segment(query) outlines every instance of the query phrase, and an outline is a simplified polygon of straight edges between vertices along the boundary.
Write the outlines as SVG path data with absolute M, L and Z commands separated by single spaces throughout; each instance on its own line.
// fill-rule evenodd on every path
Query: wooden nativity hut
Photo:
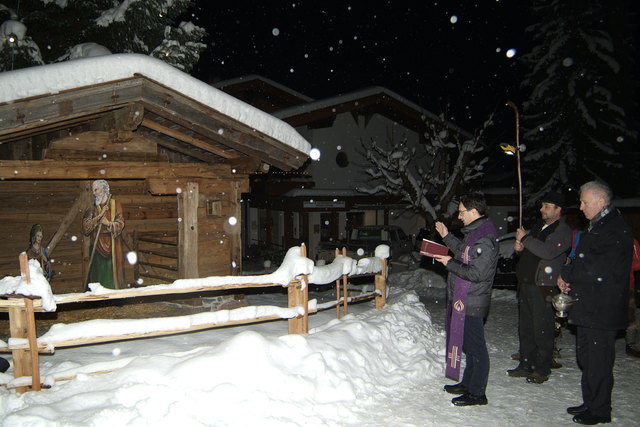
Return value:
M 134 54 L 122 54 L 90 58 L 0 73 L 0 277 L 19 274 L 18 254 L 29 247 L 31 226 L 39 223 L 44 231 L 43 241 L 53 262 L 53 276 L 50 282 L 54 293 L 75 292 L 84 290 L 93 248 L 89 238 L 83 234 L 83 213 L 93 204 L 92 183 L 98 179 L 107 180 L 112 197 L 121 203 L 124 226 L 121 236 L 124 254 L 136 254 L 137 262 L 124 262 L 125 286 L 170 283 L 175 279 L 237 274 L 242 267 L 241 244 L 241 193 L 249 191 L 249 175 L 273 166 L 286 171 L 300 167 L 308 158 L 310 145 L 288 124 L 151 57 Z

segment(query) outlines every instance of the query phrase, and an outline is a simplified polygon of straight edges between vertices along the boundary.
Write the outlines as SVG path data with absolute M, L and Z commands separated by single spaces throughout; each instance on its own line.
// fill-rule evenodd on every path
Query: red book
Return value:
M 421 247 L 420 254 L 425 256 L 434 257 L 434 255 L 448 255 L 449 251 L 448 247 L 438 243 L 425 239 L 423 239 Z

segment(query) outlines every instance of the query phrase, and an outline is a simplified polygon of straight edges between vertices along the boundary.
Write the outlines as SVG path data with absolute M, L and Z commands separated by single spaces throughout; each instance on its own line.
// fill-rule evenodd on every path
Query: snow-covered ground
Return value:
M 491 365 L 487 406 L 459 408 L 449 404 L 452 396 L 442 390 L 442 385 L 453 382 L 444 378 L 443 280 L 422 270 L 392 274 L 390 278 L 391 292 L 386 309 L 374 310 L 371 301 L 351 306 L 349 315 L 337 321 L 333 309 L 310 316 L 311 332 L 307 335 L 287 335 L 287 321 L 280 321 L 157 338 L 56 350 L 54 355 L 40 357 L 43 376 L 53 372 L 76 373 L 79 367 L 88 365 L 94 370 L 116 370 L 98 375 L 78 374 L 74 379 L 57 383 L 50 389 L 22 394 L 0 388 L 0 418 L 3 426 L 29 425 L 64 426 L 164 425 L 259 426 L 460 426 L 574 426 L 565 408 L 581 403 L 579 383 L 580 375 L 574 356 L 574 336 L 565 328 L 560 341 L 562 369 L 554 370 L 549 381 L 539 385 L 508 377 L 504 371 L 517 365 L 509 356 L 517 350 L 517 307 L 513 291 L 495 290 L 486 329 Z M 640 416 L 638 405 L 639 360 L 624 354 L 624 341 L 618 339 L 613 400 L 613 425 L 635 426 Z M 253 304 L 285 302 L 284 293 L 248 297 Z M 333 297 L 330 291 L 311 295 L 323 299 Z

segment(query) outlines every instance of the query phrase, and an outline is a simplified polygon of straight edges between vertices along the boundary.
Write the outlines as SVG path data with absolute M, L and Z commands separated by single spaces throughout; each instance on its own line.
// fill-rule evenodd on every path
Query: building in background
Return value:
M 251 193 L 245 195 L 245 247 L 245 253 L 251 253 L 251 246 L 278 251 L 300 243 L 307 243 L 309 256 L 314 259 L 320 242 L 343 240 L 352 227 L 364 225 L 398 225 L 409 234 L 415 234 L 423 225 L 423 219 L 412 211 L 397 197 L 386 195 L 370 195 L 357 190 L 372 180 L 365 170 L 371 166 L 366 159 L 362 142 L 374 140 L 383 143 L 391 139 L 404 139 L 408 145 L 424 143 L 429 126 L 441 121 L 437 115 L 382 87 L 372 87 L 320 100 L 314 100 L 261 76 L 252 75 L 216 83 L 216 87 L 275 116 L 294 127 L 321 154 L 318 160 L 308 160 L 303 167 L 291 172 L 283 172 L 272 169 L 268 173 L 252 175 Z M 450 129 L 468 138 L 472 138 L 471 134 L 451 124 Z M 509 212 L 508 208 L 499 211 Z

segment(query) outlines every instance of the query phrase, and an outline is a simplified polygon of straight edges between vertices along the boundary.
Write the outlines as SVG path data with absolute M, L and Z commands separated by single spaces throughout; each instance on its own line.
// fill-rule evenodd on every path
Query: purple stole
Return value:
M 445 376 L 454 380 L 458 380 L 460 376 L 460 366 L 464 337 L 464 327 L 466 311 L 467 297 L 471 282 L 456 276 L 454 284 L 453 296 L 452 300 L 448 303 L 445 321 L 446 335 L 446 361 Z M 458 259 L 468 265 L 471 259 L 469 252 L 479 239 L 488 234 L 497 234 L 495 227 L 491 221 L 487 220 L 475 230 L 469 238 Z

